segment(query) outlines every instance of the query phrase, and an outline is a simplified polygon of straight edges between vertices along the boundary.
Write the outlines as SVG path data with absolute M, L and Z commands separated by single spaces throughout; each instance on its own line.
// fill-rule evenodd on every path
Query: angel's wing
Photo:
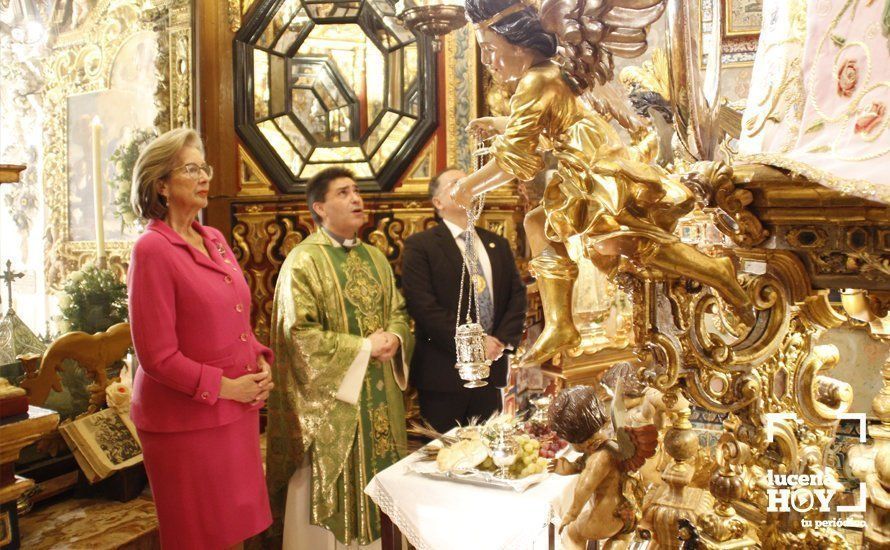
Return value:
M 663 14 L 667 0 L 542 0 L 540 12 L 541 20 L 545 29 L 556 34 L 560 44 L 560 57 L 566 75 L 579 93 L 612 80 L 614 73 L 613 56 L 632 58 L 641 55 L 647 48 L 647 28 Z
M 647 459 L 655 455 L 658 439 L 658 432 L 654 425 L 646 425 L 638 427 L 627 427 L 627 411 L 624 399 L 623 380 L 619 378 L 616 384 L 611 409 L 611 417 L 617 445 L 616 456 L 620 469 L 625 472 L 638 470 Z

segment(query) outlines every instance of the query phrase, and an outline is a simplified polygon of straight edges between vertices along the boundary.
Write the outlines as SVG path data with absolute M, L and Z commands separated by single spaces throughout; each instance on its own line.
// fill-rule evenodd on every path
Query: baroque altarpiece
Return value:
M 717 282 L 740 287 L 750 303 L 751 319 L 726 306 L 725 296 L 694 275 L 684 276 L 639 257 L 623 257 L 608 278 L 584 265 L 575 290 L 575 318 L 583 343 L 552 358 L 531 386 L 593 384 L 615 362 L 630 361 L 659 396 L 665 414 L 647 496 L 639 506 L 640 525 L 659 547 L 679 547 L 679 532 L 707 548 L 836 548 L 890 545 L 890 364 L 861 376 L 881 381 L 862 424 L 851 413 L 857 382 L 836 374 L 847 359 L 822 337 L 834 330 L 857 331 L 886 344 L 890 303 L 890 183 L 877 167 L 886 154 L 888 69 L 873 60 L 886 59 L 887 25 L 881 2 L 703 2 L 614 0 L 600 3 L 617 9 L 651 9 L 663 14 L 651 25 L 647 58 L 627 60 L 614 74 L 658 136 L 659 152 L 650 159 L 686 188 L 695 206 L 675 222 L 676 239 L 713 257 L 731 257 L 736 273 Z M 289 251 L 314 229 L 303 195 L 306 179 L 325 166 L 344 163 L 353 168 L 364 191 L 368 221 L 360 235 L 389 257 L 397 277 L 405 238 L 436 223 L 425 191 L 431 176 L 448 165 L 472 170 L 478 145 L 465 129 L 478 115 L 509 115 L 509 97 L 483 71 L 472 29 L 467 25 L 435 41 L 398 21 L 391 2 L 241 1 L 186 3 L 153 1 L 146 12 L 134 3 L 99 1 L 77 28 L 54 43 L 47 72 L 12 75 L 14 81 L 48 89 L 39 102 L 48 115 L 40 162 L 47 212 L 44 287 L 55 288 L 93 256 L 93 245 L 85 224 L 86 153 L 66 146 L 89 132 L 90 120 L 79 116 L 120 100 L 147 100 L 154 106 L 140 126 L 158 131 L 196 123 L 208 141 L 207 155 L 219 173 L 205 221 L 228 234 L 253 291 L 255 333 L 267 339 L 277 271 Z M 541 198 L 543 183 L 535 180 L 501 187 L 488 195 L 481 225 L 508 238 L 525 275 L 529 259 L 522 219 Z M 850 512 L 825 516 L 810 508 L 770 514 L 771 474 L 820 475 L 820 489 L 835 491 Z M 122 228 L 110 238 L 108 264 L 124 274 L 132 239 L 119 217 L 110 218 Z M 727 77 L 742 65 L 753 89 L 725 101 Z M 528 322 L 531 341 L 541 321 L 541 304 L 532 285 Z M 836 138 L 854 135 L 866 143 L 851 152 Z M 136 70 L 114 63 L 119 53 L 144 64 Z M 104 127 L 112 131 L 122 115 L 106 109 Z M 827 106 L 819 103 L 823 88 L 834 94 Z M 36 200 L 23 192 L 18 198 L 25 208 Z M 16 222 L 21 232 L 29 223 L 27 216 Z M 527 373 L 513 387 L 530 385 Z M 154 83 L 139 82 L 149 72 Z

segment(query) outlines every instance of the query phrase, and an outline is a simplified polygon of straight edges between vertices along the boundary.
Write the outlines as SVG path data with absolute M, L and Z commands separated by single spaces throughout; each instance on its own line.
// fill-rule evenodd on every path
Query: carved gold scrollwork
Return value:
M 832 345 L 820 345 L 814 347 L 810 354 L 800 367 L 796 371 L 794 381 L 794 393 L 798 398 L 798 406 L 807 421 L 819 427 L 828 428 L 837 423 L 838 414 L 847 412 L 852 403 L 853 395 L 852 389 L 849 384 L 830 378 L 824 374 L 836 366 L 839 360 L 839 354 L 837 348 Z
M 651 386 L 663 392 L 675 386 L 679 375 L 680 365 L 680 354 L 678 348 L 678 344 L 662 333 L 653 333 L 642 347 L 643 360 L 657 368 L 647 373 L 647 380 Z
M 717 206 L 725 215 L 718 213 L 713 218 L 715 225 L 739 246 L 752 247 L 761 243 L 770 235 L 758 218 L 747 209 L 754 199 L 752 193 L 748 190 L 737 187 L 733 178 L 733 168 L 722 162 L 702 162 L 693 164 L 688 172 L 682 176 L 682 181 L 688 186 L 709 206 Z
M 798 428 L 795 420 L 789 419 L 780 419 L 774 421 L 771 426 L 772 442 L 768 442 L 765 431 L 759 433 L 759 447 L 766 450 L 758 461 L 762 466 L 779 471 L 776 467 L 780 465 L 788 472 L 797 472 L 799 468 L 799 451 L 796 433 Z
M 385 217 L 380 219 L 375 230 L 368 235 L 368 242 L 379 249 L 385 256 L 390 257 L 394 251 L 393 247 L 390 245 L 385 228 L 392 220 L 390 217 Z
M 309 233 L 308 219 L 295 221 L 290 217 L 282 217 L 280 213 L 265 211 L 260 205 L 249 205 L 236 217 L 237 221 L 233 227 L 232 232 L 234 243 L 233 250 L 247 278 L 253 293 L 253 303 L 252 318 L 257 336 L 262 341 L 267 341 L 275 286 L 278 271 L 287 253 Z
M 230 31 L 234 33 L 240 29 L 241 25 L 241 6 L 242 0 L 227 0 L 227 13 Z
M 296 231 L 293 222 L 289 219 L 284 219 L 282 223 L 285 229 L 285 235 L 279 253 L 284 257 L 298 244 L 303 240 L 303 236 L 300 232 Z
M 732 370 L 746 370 L 749 365 L 761 362 L 774 353 L 787 328 L 787 300 L 778 280 L 768 274 L 752 279 L 747 285 L 747 290 L 757 311 L 756 322 L 742 334 L 737 323 L 728 319 L 719 297 L 709 291 L 702 290 L 693 296 L 685 291 L 686 285 L 670 285 L 669 293 L 675 315 L 689 320 L 675 323 L 684 331 L 687 348 L 697 363 L 709 369 L 724 372 Z
M 760 396 L 761 384 L 757 375 L 749 373 L 741 374 L 736 374 L 729 376 L 696 369 L 687 376 L 687 389 L 694 401 L 712 411 L 722 413 L 735 412 L 752 404 Z

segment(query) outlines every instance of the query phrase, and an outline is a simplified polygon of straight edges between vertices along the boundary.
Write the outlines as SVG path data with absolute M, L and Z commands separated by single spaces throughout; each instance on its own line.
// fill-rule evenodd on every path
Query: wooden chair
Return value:
M 25 372 L 24 377 L 18 384 L 27 394 L 31 405 L 58 410 L 50 398 L 58 399 L 56 392 L 63 392 L 63 361 L 71 359 L 85 375 L 76 377 L 86 387 L 72 388 L 69 384 L 66 389 L 70 392 L 75 391 L 82 396 L 84 388 L 88 394 L 87 402 L 80 400 L 65 413 L 62 424 L 98 411 L 106 406 L 106 388 L 115 379 L 109 376 L 109 368 L 124 357 L 132 344 L 128 323 L 119 323 L 100 333 L 92 334 L 73 332 L 62 335 L 52 343 L 43 355 L 31 354 L 20 356 Z M 38 482 L 35 490 L 24 496 L 27 507 L 64 492 L 77 485 L 80 476 L 77 464 L 58 430 L 54 429 L 40 438 L 29 452 L 24 453 L 18 464 L 19 470 Z M 126 496 L 116 487 L 111 487 L 109 496 L 118 500 L 128 500 L 132 492 L 127 488 Z M 136 492 L 142 490 L 135 479 Z
M 90 393 L 88 409 L 82 413 L 78 417 L 97 412 L 106 405 L 105 391 L 110 382 L 107 369 L 125 356 L 132 344 L 129 323 L 120 323 L 110 327 L 107 331 L 94 334 L 88 334 L 84 332 L 70 332 L 56 339 L 43 355 L 31 354 L 20 357 L 25 371 L 25 378 L 18 384 L 27 392 L 31 405 L 43 406 L 52 390 L 62 392 L 62 381 L 59 374 L 64 360 L 69 359 L 74 360 L 86 373 L 91 383 L 87 388 Z

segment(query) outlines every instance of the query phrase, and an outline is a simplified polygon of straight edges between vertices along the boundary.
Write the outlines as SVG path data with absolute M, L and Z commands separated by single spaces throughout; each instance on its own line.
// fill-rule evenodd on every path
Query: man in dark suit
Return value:
M 421 415 L 438 431 L 444 432 L 458 424 L 466 425 L 471 417 L 485 418 L 502 408 L 501 390 L 507 383 L 508 358 L 504 353 L 517 347 L 522 334 L 526 309 L 526 293 L 507 240 L 485 229 L 476 228 L 475 248 L 477 252 L 480 275 L 475 286 L 480 307 L 479 321 L 486 330 L 486 355 L 493 361 L 487 387 L 466 389 L 455 368 L 455 327 L 461 276 L 467 224 L 467 213 L 451 200 L 451 191 L 454 183 L 466 174 L 450 167 L 435 177 L 430 184 L 429 192 L 440 225 L 411 236 L 405 242 L 402 267 L 402 285 L 409 313 L 415 321 L 416 345 L 411 370 L 411 381 L 418 391 Z M 469 283 L 465 282 L 465 288 L 461 301 L 464 317 L 468 301 Z

